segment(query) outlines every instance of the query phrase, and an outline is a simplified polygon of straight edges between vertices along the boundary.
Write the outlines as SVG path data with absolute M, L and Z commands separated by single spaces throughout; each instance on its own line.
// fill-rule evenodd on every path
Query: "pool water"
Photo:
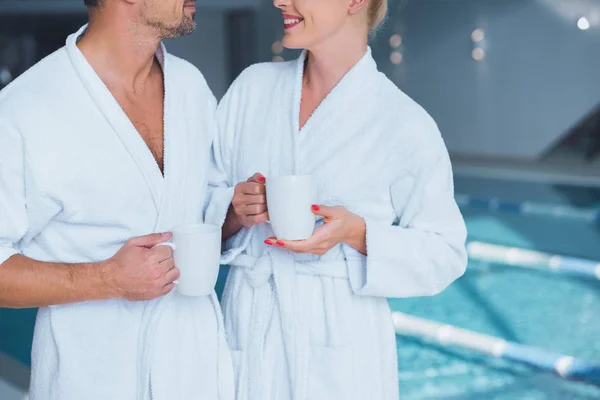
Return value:
M 521 343 L 538 346 L 555 352 L 600 362 L 600 282 L 529 270 L 471 262 L 467 274 L 437 297 L 390 300 L 392 309 Z M 397 336 L 401 400 L 441 399 L 448 400 L 569 400 L 600 399 L 600 387 L 582 382 L 571 381 L 516 363 L 494 359 L 456 348 L 444 347 L 417 339 Z M 463 210 L 469 233 L 470 239 L 561 254 L 600 260 L 600 224 L 546 217 Z M 571 188 L 536 184 L 461 178 L 456 178 L 456 193 L 495 197 L 509 201 L 529 201 L 585 207 L 600 207 L 600 191 L 581 188 Z M 28 365 L 35 310 L 0 310 L 0 350 Z M 221 291 L 227 270 L 223 269 L 217 290 Z
M 389 300 L 392 309 L 413 315 L 500 337 L 515 342 L 537 346 L 555 352 L 600 362 L 600 282 L 550 273 L 482 263 L 471 262 L 467 274 L 437 297 Z M 401 398 L 408 400 L 428 399 L 503 400 L 555 400 L 600 399 L 600 387 L 588 383 L 571 381 L 517 363 L 498 360 L 455 348 L 444 347 L 412 338 L 398 337 L 398 350 Z M 511 246 L 600 260 L 600 224 L 546 217 L 463 210 L 470 239 Z M 526 200 L 583 207 L 599 206 L 600 197 L 595 190 L 555 188 L 550 186 L 464 179 L 457 179 L 456 192 L 482 196 L 487 195 L 511 201 Z

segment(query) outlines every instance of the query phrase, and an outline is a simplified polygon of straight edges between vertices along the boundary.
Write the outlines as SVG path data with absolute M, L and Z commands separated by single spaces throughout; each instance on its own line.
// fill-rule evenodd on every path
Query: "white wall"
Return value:
M 560 137 L 578 120 L 600 102 L 600 36 L 596 27 L 584 32 L 576 27 L 577 18 L 559 15 L 554 8 L 547 7 L 548 0 L 456 0 L 411 1 L 405 8 L 395 11 L 377 52 L 381 66 L 404 90 L 427 108 L 440 124 L 450 150 L 456 153 L 530 159 L 537 157 Z M 388 61 L 389 47 L 385 41 L 393 29 L 403 32 L 405 43 L 403 49 L 405 63 L 400 67 L 395 67 Z M 479 64 L 471 59 L 472 43 L 470 37 L 472 31 L 481 26 L 486 30 L 487 58 Z M 599 1 L 593 0 L 590 4 L 600 5 Z M 564 0 L 565 3 L 578 0 Z
M 227 89 L 229 82 L 229 75 L 227 61 L 227 51 L 225 17 L 224 11 L 214 10 L 199 10 L 196 18 L 197 24 L 197 29 L 193 34 L 185 37 L 169 40 L 165 43 L 169 52 L 189 61 L 201 70 L 214 93 L 219 100 Z

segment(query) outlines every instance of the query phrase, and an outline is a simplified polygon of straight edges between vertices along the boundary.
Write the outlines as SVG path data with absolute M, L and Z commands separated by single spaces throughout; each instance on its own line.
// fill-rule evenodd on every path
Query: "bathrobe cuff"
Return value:
M 401 298 L 437 295 L 466 271 L 466 253 L 463 249 L 462 241 L 464 234 L 461 229 L 447 232 L 445 236 L 427 231 L 384 224 L 366 220 L 366 233 L 367 257 L 346 245 L 344 248 L 351 287 L 356 294 L 369 296 Z
M 210 189 L 210 198 L 206 205 L 204 217 L 205 223 L 215 225 L 222 227 L 224 223 L 234 195 L 235 187 L 218 187 Z M 247 248 L 251 240 L 252 234 L 252 229 L 242 228 L 239 232 L 226 240 L 223 244 L 223 250 L 221 256 L 221 265 L 225 265 L 230 263 Z
M 222 227 L 224 223 L 230 206 L 232 202 L 234 191 L 233 187 L 222 187 L 218 188 L 214 188 L 210 189 L 210 199 L 206 207 L 204 219 L 206 224 L 211 224 Z
M 390 260 L 385 259 L 386 249 L 386 241 L 380 242 L 381 238 L 386 236 L 386 230 L 384 226 L 375 222 L 365 220 L 366 226 L 366 246 L 368 257 L 349 246 L 344 244 L 343 246 L 348 268 L 349 279 L 352 288 L 355 293 L 360 295 L 375 296 L 382 296 L 386 297 L 391 295 L 386 289 L 388 285 L 396 292 L 398 282 L 389 282 L 389 270 Z
M 224 265 L 230 264 L 234 260 L 248 248 L 252 240 L 254 228 L 249 229 L 244 227 L 241 230 L 226 241 L 224 246 L 225 250 L 221 256 L 221 264 Z
M 382 297 L 410 297 L 422 295 L 422 276 L 411 276 L 411 269 L 404 267 L 415 262 L 413 253 L 405 246 L 412 242 L 408 237 L 409 233 L 403 228 L 366 220 L 366 240 L 367 256 L 344 244 L 344 250 L 347 263 L 350 283 L 353 291 L 359 295 Z

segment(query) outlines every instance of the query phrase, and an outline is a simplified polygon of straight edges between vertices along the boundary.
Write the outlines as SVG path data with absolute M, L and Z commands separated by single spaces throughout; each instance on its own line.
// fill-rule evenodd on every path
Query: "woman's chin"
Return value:
M 304 49 L 306 45 L 305 41 L 297 35 L 289 34 L 285 34 L 282 40 L 282 43 L 285 48 L 290 49 Z

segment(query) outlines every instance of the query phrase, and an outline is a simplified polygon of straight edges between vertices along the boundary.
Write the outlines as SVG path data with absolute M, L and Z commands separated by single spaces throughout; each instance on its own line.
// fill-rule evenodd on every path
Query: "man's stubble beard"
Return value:
M 175 25 L 166 25 L 163 21 L 157 20 L 147 19 L 146 24 L 157 30 L 159 36 L 161 40 L 164 39 L 175 38 L 188 35 L 194 32 L 196 27 L 195 17 L 195 13 L 190 16 L 184 13 L 183 17 L 179 24 Z

